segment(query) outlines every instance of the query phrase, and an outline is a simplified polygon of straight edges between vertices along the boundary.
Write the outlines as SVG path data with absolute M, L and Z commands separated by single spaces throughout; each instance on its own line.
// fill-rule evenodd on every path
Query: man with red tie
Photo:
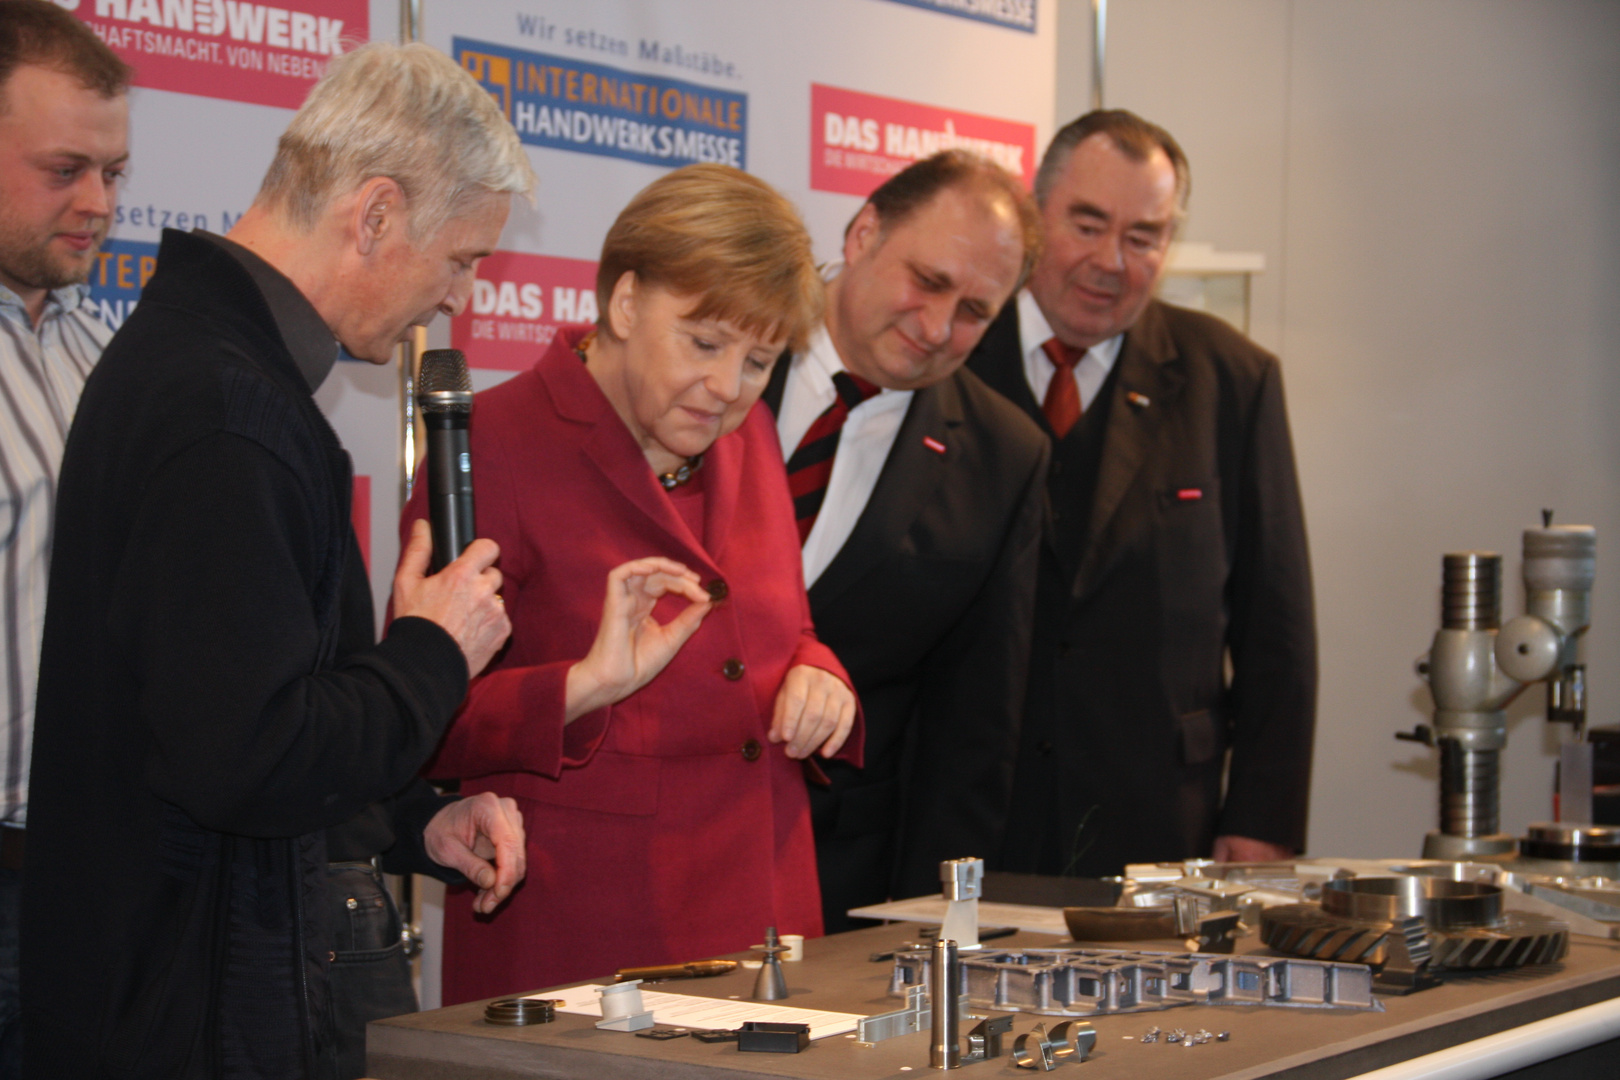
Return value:
M 1167 131 L 1123 110 L 1089 112 L 1057 133 L 1036 175 L 1046 245 L 1025 290 L 988 331 L 968 366 L 1037 421 L 1052 441 L 1051 518 L 1042 554 L 1028 696 L 1006 843 L 995 866 L 1005 870 L 1088 876 L 1118 874 L 1128 862 L 1210 857 L 1226 862 L 1279 859 L 1303 848 L 1317 678 L 1312 593 L 1304 526 L 1278 361 L 1223 322 L 1152 299 L 1190 188 L 1187 158 Z
M 817 633 L 847 667 L 863 705 L 866 727 L 864 769 L 828 761 L 810 789 L 826 928 L 830 933 L 853 927 L 845 912 L 854 907 L 938 891 L 941 859 L 990 855 L 1001 843 L 1024 691 L 1048 449 L 1038 427 L 961 365 L 1029 271 L 1040 239 L 1033 202 L 1015 179 L 991 162 L 952 150 L 914 164 L 875 190 L 846 231 L 842 261 L 828 278 L 826 319 L 805 352 L 778 361 L 764 398 L 776 415 L 803 545 L 804 572 Z

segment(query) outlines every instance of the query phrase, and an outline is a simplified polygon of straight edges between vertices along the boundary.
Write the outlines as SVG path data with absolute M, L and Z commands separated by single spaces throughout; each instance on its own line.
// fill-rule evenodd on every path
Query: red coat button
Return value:
M 717 602 L 724 601 L 729 596 L 729 587 L 725 580 L 716 578 L 707 583 L 705 587 L 712 601 Z
M 741 748 L 741 753 L 745 760 L 751 762 L 756 760 L 760 757 L 762 750 L 761 744 L 755 739 L 751 738 L 744 743 Z
M 736 681 L 742 678 L 746 669 L 744 663 L 735 657 L 725 661 L 721 670 L 725 678 L 731 681 Z

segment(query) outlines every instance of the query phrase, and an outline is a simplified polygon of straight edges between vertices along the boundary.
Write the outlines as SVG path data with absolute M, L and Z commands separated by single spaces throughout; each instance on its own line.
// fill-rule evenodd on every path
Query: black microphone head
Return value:
M 472 404 L 472 387 L 469 370 L 463 353 L 456 349 L 436 349 L 423 352 L 418 378 L 417 404 L 426 413 L 469 412 Z

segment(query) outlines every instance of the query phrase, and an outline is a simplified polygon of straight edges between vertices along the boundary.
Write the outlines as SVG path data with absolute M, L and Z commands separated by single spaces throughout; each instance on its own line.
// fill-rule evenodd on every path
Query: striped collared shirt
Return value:
M 39 326 L 34 327 L 19 296 L 0 285 L 0 591 L 0 717 L 0 821 L 21 826 L 26 818 L 27 788 L 40 644 L 44 619 L 54 503 L 59 470 L 69 426 L 87 375 L 113 334 L 97 316 L 85 286 L 72 285 L 49 293 Z

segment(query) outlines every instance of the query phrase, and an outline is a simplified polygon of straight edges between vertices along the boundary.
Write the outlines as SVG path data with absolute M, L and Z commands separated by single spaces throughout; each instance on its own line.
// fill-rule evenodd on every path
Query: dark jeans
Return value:
M 21 1031 L 18 964 L 19 937 L 18 930 L 21 878 L 21 871 L 0 869 L 0 1080 L 16 1080 L 21 1074 Z
M 329 974 L 336 1043 L 322 1056 L 322 1074 L 330 1080 L 354 1080 L 365 1075 L 365 1026 L 369 1021 L 417 1011 L 418 1005 L 402 940 L 400 916 L 378 873 L 359 863 L 332 864 L 328 870 L 328 917 L 335 943 Z

